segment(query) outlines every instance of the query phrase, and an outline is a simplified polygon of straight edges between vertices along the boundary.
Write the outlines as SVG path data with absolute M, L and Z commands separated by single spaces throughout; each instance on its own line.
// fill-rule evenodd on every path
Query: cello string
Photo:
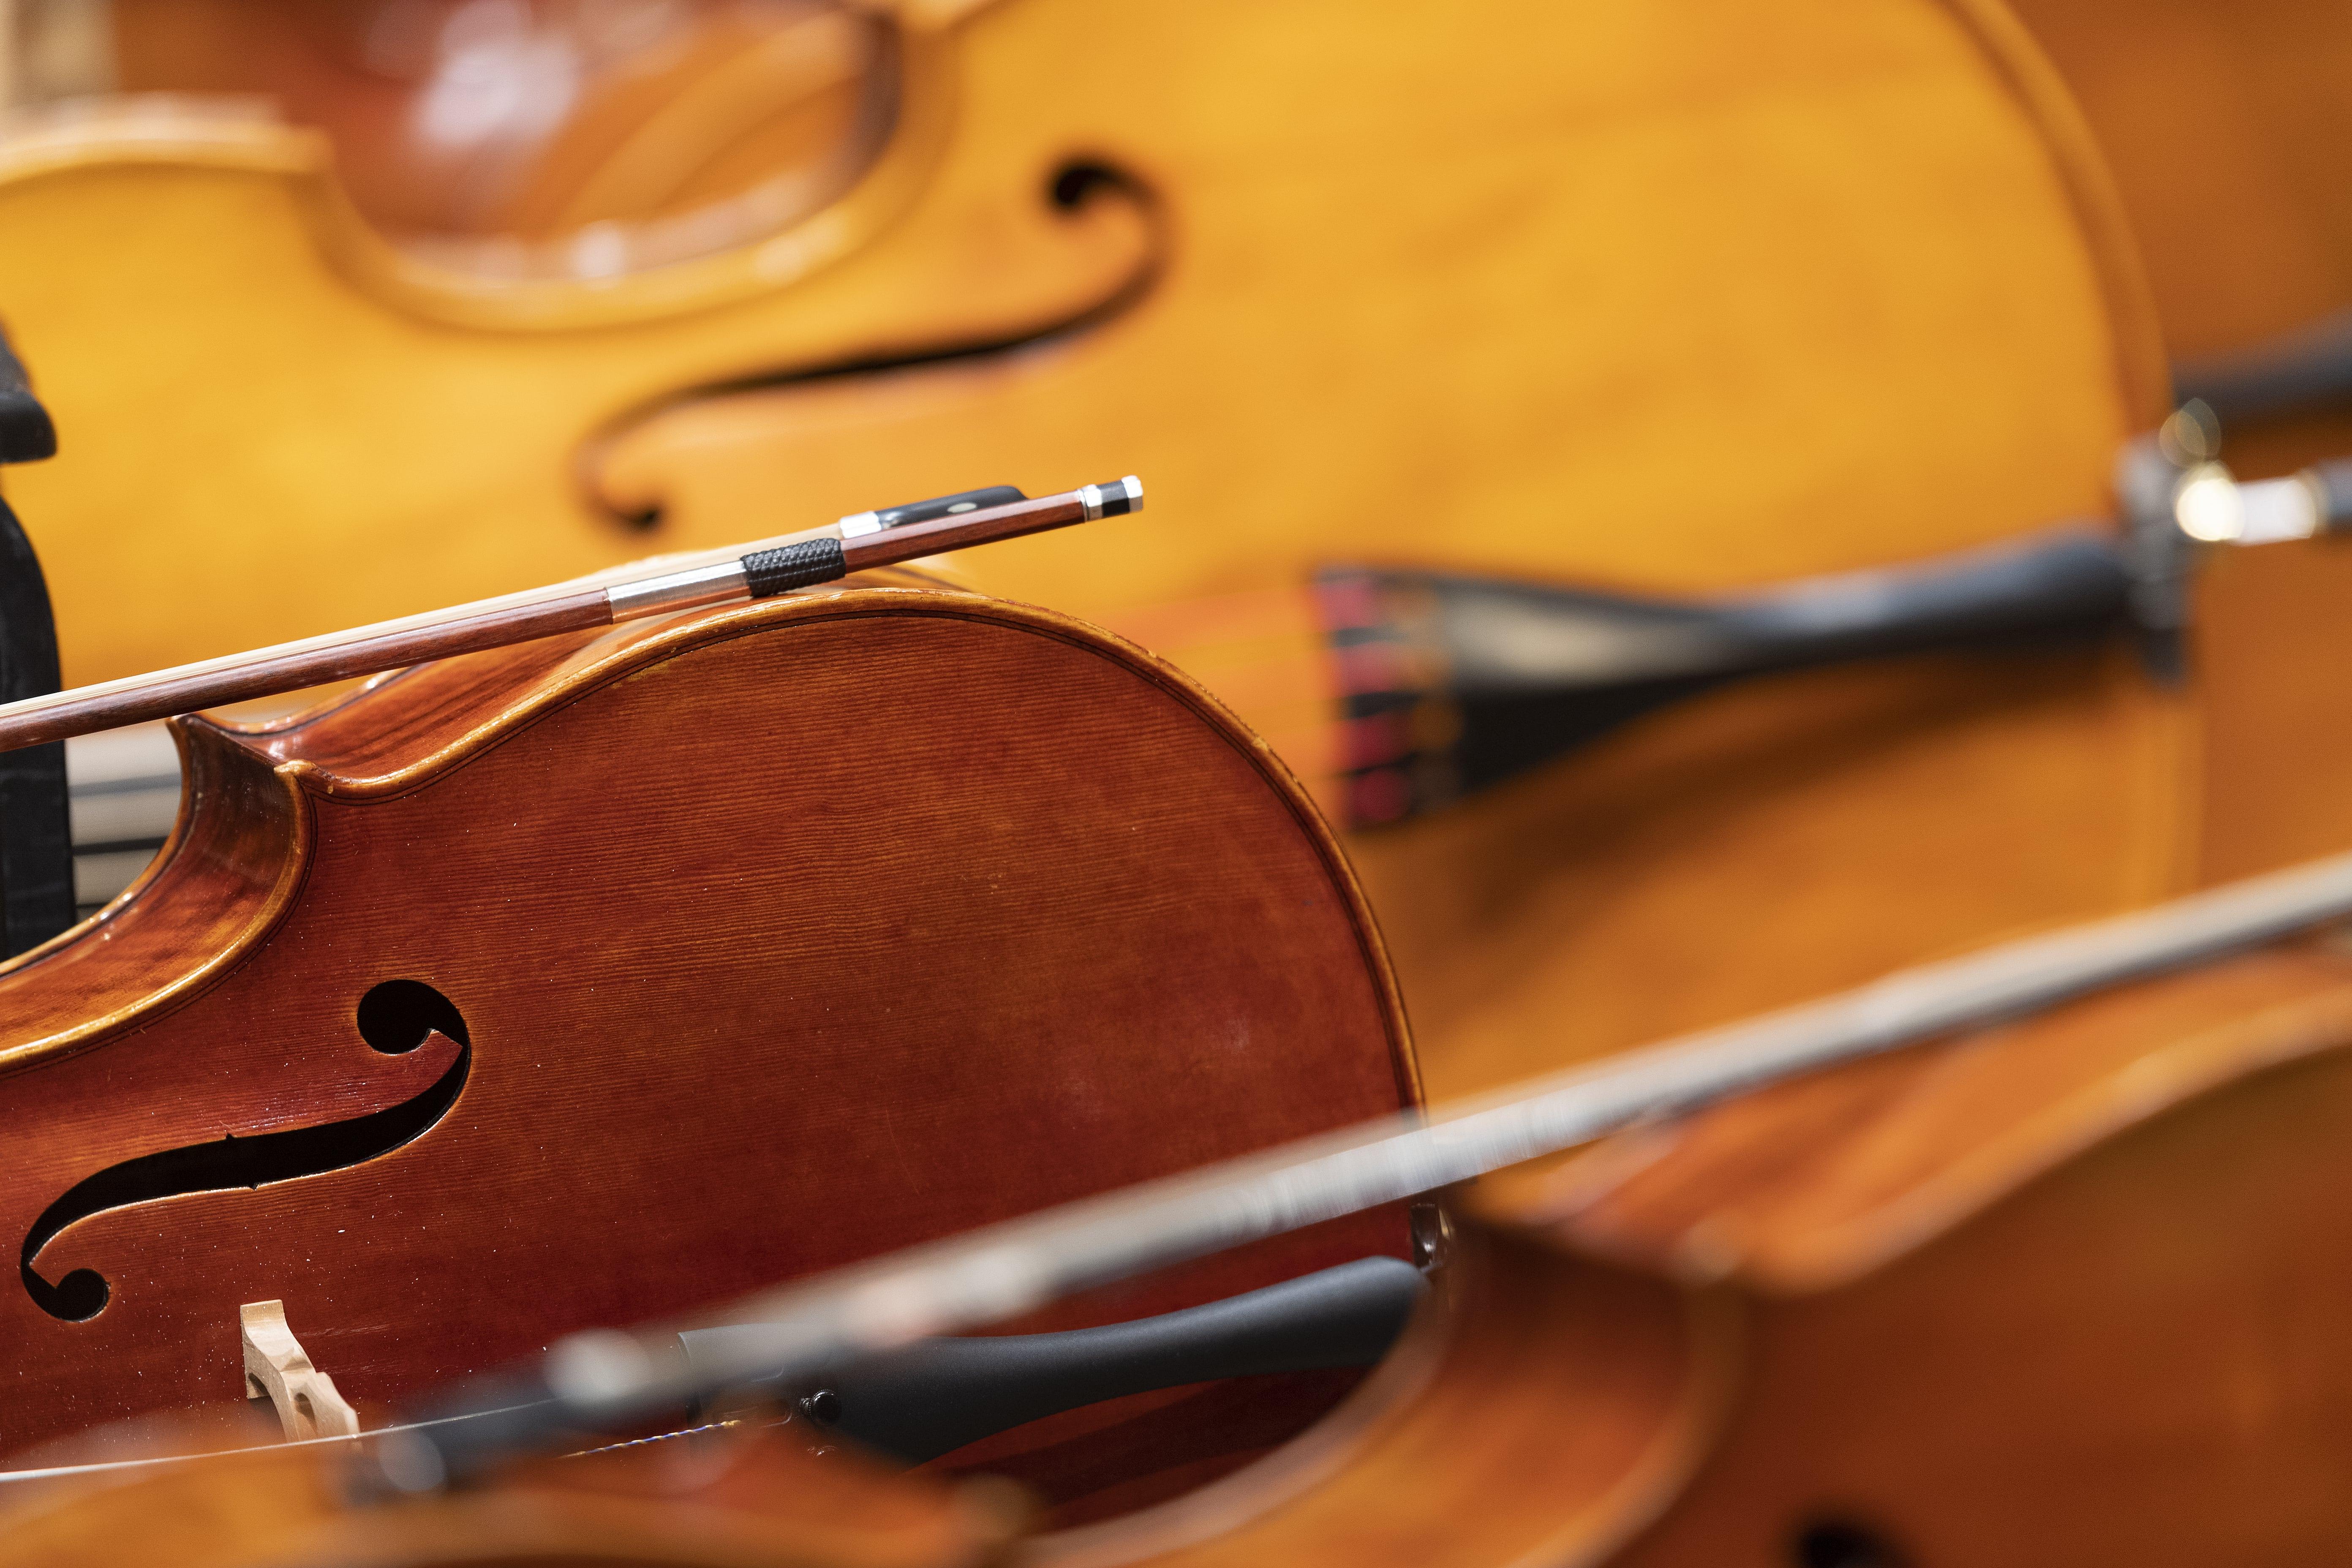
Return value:
M 0 1485 L 61 1479 L 282 1452 L 289 1449 L 348 1445 L 434 1429 L 469 1420 L 488 1419 L 513 1413 L 521 1406 L 508 1406 L 456 1415 L 395 1424 L 354 1434 L 337 1434 L 229 1448 L 16 1469 L 0 1469 Z M 728 1419 L 616 1442 L 563 1456 L 567 1458 L 585 1458 L 738 1427 L 740 1420 Z
M 468 1421 L 493 1419 L 517 1412 L 521 1406 L 506 1406 L 391 1425 L 354 1434 L 336 1434 L 227 1448 L 12 1469 L 0 1469 L 0 1485 L 54 1480 L 282 1452 L 289 1449 L 348 1445 L 457 1425 Z M 688 1434 L 662 1434 L 664 1437 Z

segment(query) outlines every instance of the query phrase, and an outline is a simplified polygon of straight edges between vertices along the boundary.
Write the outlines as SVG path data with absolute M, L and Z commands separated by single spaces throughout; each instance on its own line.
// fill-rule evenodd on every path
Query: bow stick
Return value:
M 234 702 L 268 697 L 432 660 L 701 606 L 759 599 L 923 556 L 1139 510 L 1141 481 L 1132 477 L 1032 500 L 1004 486 L 846 517 L 824 528 L 712 552 L 657 558 L 587 578 L 0 705 L 0 752 Z

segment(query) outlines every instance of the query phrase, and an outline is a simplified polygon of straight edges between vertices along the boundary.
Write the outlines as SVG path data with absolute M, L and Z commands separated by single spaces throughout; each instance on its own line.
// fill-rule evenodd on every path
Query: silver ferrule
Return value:
M 846 515 L 839 519 L 837 524 L 842 538 L 845 540 L 854 539 L 880 531 L 883 526 L 877 511 L 866 510 L 860 513 Z
M 1139 477 L 1129 475 L 1108 488 L 1096 484 L 1087 484 L 1075 492 L 1082 504 L 1084 521 L 1098 521 L 1106 515 L 1107 502 L 1125 502 L 1116 509 L 1120 515 L 1139 509 L 1143 492 Z
M 615 622 L 709 605 L 750 599 L 750 588 L 740 559 L 613 586 L 605 590 L 612 618 Z

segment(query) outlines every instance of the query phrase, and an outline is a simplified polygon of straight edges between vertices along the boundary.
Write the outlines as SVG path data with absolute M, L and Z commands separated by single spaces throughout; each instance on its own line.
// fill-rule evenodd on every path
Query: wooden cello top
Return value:
M 2326 942 L 2295 942 L 2084 999 L 2043 1015 L 1790 1082 L 1596 1144 L 1564 1163 L 1479 1184 L 1437 1306 L 1415 1323 L 1372 1381 L 1286 1455 L 1181 1508 L 1039 1540 L 1024 1562 L 1200 1567 L 1267 1561 L 1432 1563 L 1470 1568 L 1534 1559 L 1635 1567 L 1698 1561 L 1897 1561 L 2013 1552 L 2026 1563 L 2197 1563 L 2251 1552 L 2335 1556 L 2352 1537 L 2333 1480 L 2346 1457 L 2352 1368 L 2331 1327 L 2352 1299 L 2352 1269 L 2326 1240 L 2345 1224 L 2346 1198 L 2332 1172 L 2352 1095 L 2352 968 Z
M 2352 201 L 2345 195 L 2342 100 L 2333 87 L 2352 59 L 2352 33 L 2334 8 L 2283 0 L 2221 5 L 2204 0 L 2164 0 L 2125 16 L 2077 0 L 2019 0 L 2014 9 L 2060 70 L 2098 140 L 2141 246 L 2170 353 L 2191 362 L 2255 346 L 2352 306 Z
M 284 725 L 243 731 L 184 721 L 191 802 L 158 867 L 106 912 L 0 971 L 0 1093 L 13 1121 L 0 1215 L 26 1265 L 0 1299 L 12 1342 L 5 1447 L 242 1384 L 233 1331 L 241 1302 L 278 1299 L 348 1398 L 386 1404 L 590 1322 L 636 1320 L 1035 1205 L 1410 1104 L 1418 1088 L 1403 1019 L 1368 914 L 1330 837 L 1281 767 L 1183 676 L 1067 618 L 908 582 L 854 584 L 422 666 Z M 1124 1317 L 1407 1244 L 1393 1213 L 1089 1308 Z M 1088 1486 L 1144 1470 L 1169 1425 L 1095 1435 L 1078 1468 Z M 1238 1462 L 1206 1420 L 1174 1432 L 1192 1466 Z M 1301 1421 L 1337 1384 L 1296 1388 Z
M 436 563 L 438 603 L 611 563 L 646 542 L 582 510 L 569 474 L 625 512 L 658 503 L 666 546 L 772 532 L 743 513 L 824 516 L 968 483 L 981 452 L 1022 485 L 1142 446 L 1195 524 L 1116 550 L 1024 548 L 997 574 L 1005 587 L 1082 612 L 1295 579 L 1301 565 L 1339 549 L 1412 555 L 1435 538 L 1456 564 L 1671 587 L 1727 584 L 1912 556 L 2098 510 L 2115 444 L 2161 409 L 2163 368 L 2099 171 L 2049 118 L 2043 73 L 1990 8 L 1898 1 L 1798 13 L 1698 0 L 1603 29 L 1501 0 L 1445 38 L 1296 0 L 1244 34 L 1213 6 L 1081 27 L 1055 4 L 981 8 L 922 36 L 959 78 L 961 136 L 937 126 L 942 84 L 910 62 L 891 152 L 777 264 L 725 284 L 665 268 L 553 295 L 404 261 L 341 204 L 314 138 L 262 124 L 95 117 L 0 145 L 0 196 L 20 230 L 136 234 L 96 258 L 36 246 L 8 265 L 13 328 L 61 425 L 92 444 L 23 478 L 20 500 L 58 579 L 70 682 L 376 617 L 420 562 Z M 802 369 L 937 354 L 1095 320 L 1124 323 L 1037 374 L 960 382 L 952 369 L 799 384 Z M 141 616 L 80 612 L 84 540 L 102 540 Z M 100 295 L 118 312 L 110 341 L 140 342 L 142 374 L 73 342 L 75 301 Z M 1072 143 L 1097 145 L 1126 180 L 1049 191 Z M 147 481 L 178 450 L 205 453 L 209 483 L 169 493 Z M 695 389 L 751 376 L 774 395 L 708 398 Z M 1311 58 L 1325 86 L 1307 106 L 1288 87 Z M 129 429 L 144 433 L 138 467 L 106 459 Z M 169 559 L 170 594 L 122 576 Z M 355 467 L 385 475 L 362 494 L 333 480 Z M 289 526 L 311 541 L 301 553 L 262 547 Z M 1508 34 L 1525 44 L 1502 61 L 1481 40 Z M 1472 220 L 1495 204 L 1518 216 L 1503 229 Z M 1442 469 L 1409 456 L 1444 442 Z
M 1002 548 L 973 582 L 1141 633 L 1289 747 L 1316 703 L 1255 680 L 1267 646 L 1161 637 L 1155 603 L 1290 593 L 1334 556 L 1468 567 L 1659 591 L 1723 586 L 1920 556 L 2104 511 L 2116 449 L 2164 405 L 2162 354 L 2105 178 L 2016 27 L 1989 5 L 1681 0 L 1606 21 L 1500 0 L 1437 25 L 1326 3 L 1114 8 L 1028 0 L 958 15 L 904 12 L 903 115 L 866 179 L 806 223 L 706 270 L 652 268 L 593 288 L 525 286 L 418 262 L 348 211 L 311 138 L 265 125 L 161 135 L 103 120 L 0 145 L 0 216 L 15 233 L 136 233 L 98 258 L 30 242 L 0 258 L 12 325 L 75 448 L 11 484 L 58 584 L 70 680 L 336 624 L 604 563 L 646 548 L 625 520 L 658 516 L 654 543 L 709 542 L 998 475 L 1026 486 L 1105 460 L 1150 472 L 1167 521 Z M 1669 714 L 1529 787 L 1355 847 L 1439 1075 L 1461 1090 L 1528 1072 L 1527 1026 L 1568 1016 L 1593 1053 L 1805 994 L 1995 933 L 2159 897 L 2194 874 L 2198 761 L 2190 708 L 2114 647 L 1982 667 L 1933 662 L 1801 679 Z M 1694 941 L 1737 910 L 1752 945 L 1699 963 Z
M 2352 1369 L 2336 1332 L 2352 1282 L 2337 1247 L 2347 1201 L 2333 1170 L 2352 1092 L 2352 966 L 2327 937 L 2296 939 L 2084 996 L 2049 1011 L 1822 1071 L 1608 1139 L 1565 1163 L 1480 1186 L 1432 1302 L 1375 1378 L 1285 1455 L 1171 1507 L 1032 1541 L 1017 1555 L 1034 1563 L 1433 1562 L 1471 1568 L 1541 1555 L 1617 1565 L 1824 1552 L 1834 1546 L 1968 1555 L 2023 1534 L 2026 1563 L 2210 1561 L 2213 1548 L 2331 1555 L 2348 1536 L 2338 1489 Z M 290 1453 L 253 1461 L 209 1494 L 169 1468 L 126 1491 L 140 1529 L 155 1529 L 180 1498 L 290 1499 L 255 1515 L 341 1541 L 372 1517 L 299 1502 L 334 1466 Z M 950 1500 L 919 1484 L 892 1492 L 853 1472 L 805 1500 L 856 1508 L 848 1537 L 953 1521 Z M 665 1473 L 657 1460 L 643 1475 L 572 1473 L 581 1499 L 546 1498 L 534 1539 L 563 1542 L 600 1488 L 634 1500 Z M 383 1540 L 477 1510 L 496 1488 L 385 1508 Z M 67 1504 L 26 1514 L 64 1545 L 106 1535 L 96 1512 Z M 763 1540 L 772 1551 L 814 1552 L 842 1540 L 788 1510 Z M 562 1469 L 519 1473 L 515 1495 L 540 1498 Z M 671 1516 L 699 1526 L 701 1499 L 679 1495 Z M 653 1561 L 698 1563 L 685 1544 Z
M 2208 383 L 2218 367 L 2315 336 L 2343 342 L 2343 312 L 2352 306 L 2352 174 L 2340 81 L 2352 65 L 2352 27 L 2339 7 L 2280 0 L 2225 5 L 2174 0 L 2122 12 L 2069 0 L 2018 0 L 2017 10 L 2060 69 L 2097 139 L 2139 243 L 2168 349 L 2182 368 L 2184 394 Z M 2323 541 L 2210 564 L 2200 586 L 2200 675 L 2210 763 L 2199 806 L 2200 878 L 2225 880 L 2352 846 L 2352 821 L 2343 806 L 2352 778 L 2336 672 L 2352 652 L 2340 607 L 2352 594 L 2352 552 Z M 2222 457 L 2241 474 L 2268 477 L 2352 450 L 2352 416 L 2340 399 L 2242 417 L 2224 401 Z

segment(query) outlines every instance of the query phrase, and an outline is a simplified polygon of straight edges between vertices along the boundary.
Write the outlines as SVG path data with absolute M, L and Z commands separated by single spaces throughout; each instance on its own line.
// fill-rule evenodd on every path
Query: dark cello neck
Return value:
M 55 742 L 0 755 L 0 956 L 12 956 L 39 944 L 72 924 L 75 910 L 63 744 Z M 48 695 L 59 689 L 60 670 L 51 604 L 36 552 L 13 511 L 0 500 L 0 703 Z M 0 465 L 40 460 L 55 455 L 56 438 L 48 414 L 32 395 L 23 366 L 0 337 Z

